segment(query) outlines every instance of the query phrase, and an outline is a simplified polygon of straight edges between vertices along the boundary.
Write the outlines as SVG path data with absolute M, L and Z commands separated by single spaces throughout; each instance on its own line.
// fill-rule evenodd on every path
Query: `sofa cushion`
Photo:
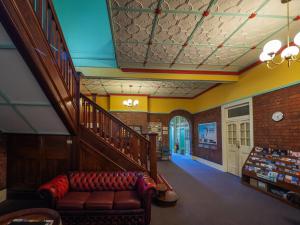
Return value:
M 141 203 L 136 191 L 116 191 L 114 197 L 114 203 L 113 208 L 116 209 L 136 209 L 141 208 Z
M 73 172 L 69 173 L 70 187 L 71 191 L 86 191 L 90 192 L 99 191 L 123 191 L 134 190 L 136 187 L 136 182 L 138 178 L 142 174 L 139 172 L 125 172 Z
M 83 209 L 84 207 L 85 202 L 86 202 L 90 195 L 90 193 L 88 192 L 68 192 L 63 198 L 57 201 L 57 206 L 56 204 L 57 209 Z
M 90 209 L 112 209 L 113 207 L 114 196 L 114 192 L 112 191 L 101 191 L 99 192 L 95 192 L 91 193 L 85 204 L 85 208 Z

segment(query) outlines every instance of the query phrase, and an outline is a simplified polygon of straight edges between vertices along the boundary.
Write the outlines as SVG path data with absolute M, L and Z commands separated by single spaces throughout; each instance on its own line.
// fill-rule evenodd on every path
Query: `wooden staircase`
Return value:
M 147 134 L 148 138 L 136 132 L 136 131 L 129 127 L 120 120 L 102 108 L 94 102 L 82 94 L 80 96 L 80 133 L 79 138 L 80 143 L 86 143 L 97 149 L 101 149 L 101 153 L 111 159 L 126 170 L 138 170 L 148 172 L 155 181 L 157 181 L 156 152 L 156 134 Z
M 156 134 L 141 135 L 95 103 L 84 95 L 80 94 L 79 78 L 76 72 L 56 14 L 53 5 L 52 0 L 0 0 L 0 18 L 3 25 L 26 62 L 63 122 L 66 126 L 71 134 L 76 137 L 76 146 L 74 150 L 76 153 L 74 157 L 78 164 L 76 169 L 81 170 L 134 170 L 143 171 L 149 174 L 154 181 L 167 187 L 161 193 L 163 194 L 173 190 L 163 177 L 158 175 L 157 169 L 156 142 Z

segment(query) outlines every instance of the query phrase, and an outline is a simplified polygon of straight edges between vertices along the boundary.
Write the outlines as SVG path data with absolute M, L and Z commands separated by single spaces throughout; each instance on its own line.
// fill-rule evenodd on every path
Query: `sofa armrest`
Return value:
M 64 197 L 67 192 L 69 191 L 69 183 L 68 179 L 66 175 L 59 175 L 50 181 L 40 186 L 38 190 L 39 195 L 42 199 L 46 199 L 50 204 L 53 207 L 55 207 L 56 201 Z
M 145 218 L 146 224 L 150 224 L 151 216 L 151 207 L 152 199 L 155 193 L 156 189 L 156 185 L 154 181 L 147 175 L 144 174 L 144 175 L 139 176 L 138 180 L 137 181 L 137 191 L 142 201 L 142 205 L 145 210 Z

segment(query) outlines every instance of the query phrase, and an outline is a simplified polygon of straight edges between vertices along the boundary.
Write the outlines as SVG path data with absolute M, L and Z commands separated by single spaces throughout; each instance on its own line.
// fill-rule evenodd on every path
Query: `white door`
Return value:
M 250 120 L 248 119 L 234 119 L 236 120 L 227 122 L 227 130 L 226 128 L 227 134 L 227 139 L 228 161 L 228 172 L 233 174 L 237 176 L 241 176 L 242 168 L 251 150 L 251 139 Z
M 227 125 L 227 141 L 228 159 L 228 172 L 234 174 L 234 175 L 238 175 L 239 165 L 239 158 L 238 145 L 237 140 L 238 142 L 237 133 L 237 122 L 228 122 Z
M 251 131 L 250 120 L 248 119 L 244 120 L 239 121 L 239 163 L 239 176 L 241 176 L 242 168 L 247 158 L 250 153 L 252 148 L 251 145 L 252 142 L 251 137 Z

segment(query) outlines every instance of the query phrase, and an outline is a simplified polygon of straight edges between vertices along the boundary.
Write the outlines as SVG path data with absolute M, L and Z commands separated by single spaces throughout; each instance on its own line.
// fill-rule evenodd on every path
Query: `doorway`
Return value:
M 191 142 L 190 125 L 188 121 L 185 117 L 181 116 L 176 116 L 171 119 L 171 120 L 169 124 L 169 140 L 170 149 L 172 153 L 176 153 L 184 155 L 190 155 Z
M 223 142 L 224 146 L 223 147 L 225 154 L 224 160 L 227 165 L 227 172 L 237 176 L 241 176 L 242 168 L 245 162 L 253 147 L 253 133 L 252 110 L 252 99 L 245 100 L 227 105 L 222 108 L 223 112 Z

